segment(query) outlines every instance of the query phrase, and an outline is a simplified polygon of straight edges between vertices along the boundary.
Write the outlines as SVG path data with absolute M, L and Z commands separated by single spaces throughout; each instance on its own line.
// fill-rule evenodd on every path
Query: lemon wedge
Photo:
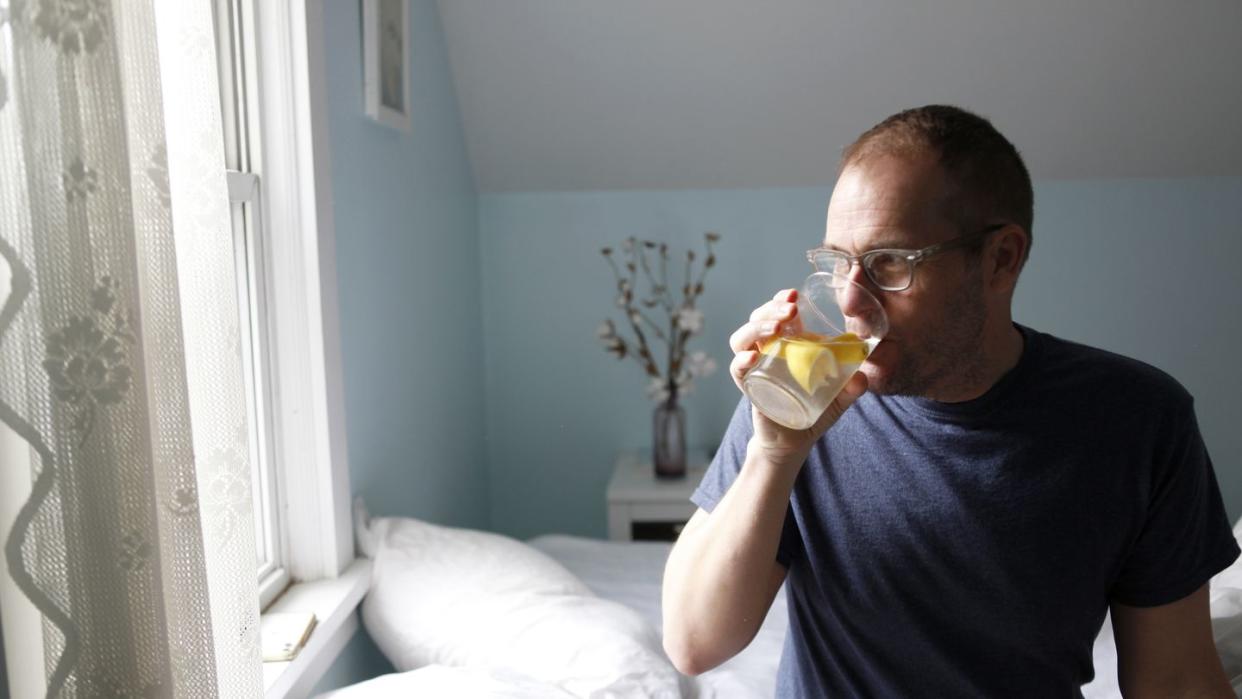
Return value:
M 784 351 L 784 345 L 786 338 L 778 336 L 770 339 L 760 345 L 760 353 L 767 356 L 773 356 L 784 359 L 785 355 Z
M 790 337 L 774 337 L 761 344 L 759 348 L 761 354 L 785 360 L 791 376 L 808 394 L 814 392 L 825 380 L 840 377 L 841 365 L 861 364 L 870 353 L 866 343 L 854 334 L 848 332 L 834 337 L 808 334 L 804 336 Z
M 855 334 L 847 332 L 830 340 L 828 345 L 839 363 L 863 363 L 869 354 L 867 344 Z
M 828 378 L 838 377 L 838 363 L 834 354 L 829 348 L 819 343 L 794 340 L 787 342 L 785 349 L 785 358 L 791 375 L 808 394 L 813 392 L 823 382 Z

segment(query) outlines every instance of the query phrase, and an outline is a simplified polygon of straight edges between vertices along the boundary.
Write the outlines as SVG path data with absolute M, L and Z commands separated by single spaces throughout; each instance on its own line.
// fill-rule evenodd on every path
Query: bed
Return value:
M 713 697 L 745 699 L 772 696 L 777 665 L 788 625 L 783 589 L 753 642 L 741 653 L 715 669 L 693 678 L 678 674 L 661 649 L 660 581 L 671 544 L 655 542 L 615 542 L 552 534 L 521 542 L 491 533 L 443 527 L 412 519 L 380 518 L 361 528 L 360 547 L 375 560 L 372 587 L 361 608 L 364 625 L 398 672 L 321 695 L 321 699 L 365 699 L 388 696 L 457 696 L 523 698 L 580 697 Z M 1235 694 L 1242 697 L 1242 565 L 1241 561 L 1212 579 L 1213 632 Z M 1110 622 L 1106 619 L 1094 648 L 1096 679 L 1082 689 L 1086 699 L 1121 697 L 1115 682 L 1116 662 Z M 1234 531 L 1242 541 L 1241 521 Z

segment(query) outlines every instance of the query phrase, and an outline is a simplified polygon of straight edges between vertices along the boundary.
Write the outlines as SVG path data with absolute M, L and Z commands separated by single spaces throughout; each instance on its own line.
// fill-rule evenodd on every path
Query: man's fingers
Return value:
M 794 289 L 783 289 L 775 294 L 772 300 L 755 309 L 751 314 L 748 322 L 739 328 L 730 336 L 729 345 L 735 356 L 730 365 L 730 373 L 740 389 L 743 376 L 759 362 L 760 354 L 755 350 L 760 342 L 770 337 L 777 335 L 782 323 L 795 318 L 797 309 L 796 302 L 798 292 Z
M 793 316 L 796 312 L 796 303 L 779 300 L 774 300 L 768 302 L 754 310 L 751 314 L 749 320 L 752 322 L 775 319 L 780 320 L 787 319 Z
M 729 343 L 734 354 L 754 348 L 757 343 L 764 339 L 775 335 L 779 327 L 779 321 L 773 320 L 767 320 L 747 323 L 732 334 Z
M 734 357 L 730 365 L 730 374 L 740 390 L 742 385 L 742 381 L 746 373 L 758 363 L 760 358 L 760 353 L 752 350 L 738 352 Z
M 751 314 L 748 322 L 738 329 L 730 338 L 730 348 L 736 353 L 753 347 L 756 343 L 765 338 L 776 334 L 781 323 L 789 321 L 795 318 L 797 309 L 796 303 L 775 299 L 755 309 Z

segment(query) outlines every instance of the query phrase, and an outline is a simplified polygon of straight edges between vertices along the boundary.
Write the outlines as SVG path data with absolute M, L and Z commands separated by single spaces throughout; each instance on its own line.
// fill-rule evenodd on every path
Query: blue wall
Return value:
M 651 405 L 644 396 L 645 379 L 634 362 L 619 363 L 596 344 L 594 329 L 605 316 L 616 318 L 612 276 L 597 250 L 631 235 L 665 240 L 679 248 L 698 244 L 702 231 L 720 231 L 719 266 L 709 274 L 702 302 L 707 330 L 690 347 L 708 351 L 721 366 L 687 401 L 689 441 L 706 446 L 718 440 L 739 395 L 724 370 L 730 357 L 726 338 L 754 308 L 780 288 L 797 285 L 809 270 L 801 253 L 820 241 L 829 188 L 778 190 L 484 194 L 480 199 L 480 234 L 482 241 L 488 459 L 494 529 L 519 537 L 554 531 L 605 536 L 604 492 L 617 449 L 649 445 Z M 1015 298 L 1015 319 L 1033 327 L 1142 359 L 1173 374 L 1196 396 L 1199 418 L 1232 519 L 1242 514 L 1242 432 L 1234 424 L 1242 382 L 1237 356 L 1242 344 L 1242 276 L 1235 267 L 1242 254 L 1242 178 L 1191 180 L 1060 181 L 1036 183 L 1035 245 Z
M 325 2 L 331 148 L 347 425 L 353 490 L 364 496 L 374 514 L 415 515 L 448 523 L 487 524 L 487 486 L 480 426 L 483 414 L 482 344 L 477 203 L 435 2 L 411 2 L 412 128 L 408 133 L 382 126 L 365 116 L 361 83 L 360 2 Z
M 466 153 L 438 12 L 433 0 L 410 2 L 412 127 L 407 134 L 370 121 L 363 109 L 360 2 L 331 0 L 323 3 L 344 380 L 352 490 L 365 498 L 373 514 L 414 516 L 460 526 L 487 527 L 488 493 L 481 428 L 483 417 L 482 345 L 477 200 Z M 392 669 L 361 630 L 318 684 L 317 692 L 355 682 Z

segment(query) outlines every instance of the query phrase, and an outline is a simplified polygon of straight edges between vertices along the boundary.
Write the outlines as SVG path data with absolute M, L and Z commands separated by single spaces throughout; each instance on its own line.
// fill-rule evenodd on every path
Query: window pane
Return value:
M 256 104 L 255 45 L 252 19 L 255 15 L 252 0 L 198 0 L 212 3 L 215 21 L 221 103 L 225 141 L 222 145 L 230 175 L 230 189 L 235 198 L 233 206 L 233 226 L 238 307 L 242 332 L 241 346 L 248 401 L 247 405 L 257 570 L 261 579 L 282 565 L 276 463 L 272 450 L 269 370 L 263 272 L 260 203 L 257 190 L 251 186 L 235 186 L 256 180 L 250 172 L 259 159 L 252 157 L 252 149 L 257 148 L 252 107 Z
M 234 258 L 236 274 L 240 337 L 247 399 L 247 423 L 254 519 L 257 566 L 260 570 L 274 561 L 270 542 L 268 516 L 272 508 L 267 507 L 267 465 L 263 455 L 263 432 L 260 426 L 261 415 L 258 394 L 261 384 L 259 366 L 257 362 L 253 285 L 252 260 L 246 227 L 246 214 L 243 203 L 233 203 Z

